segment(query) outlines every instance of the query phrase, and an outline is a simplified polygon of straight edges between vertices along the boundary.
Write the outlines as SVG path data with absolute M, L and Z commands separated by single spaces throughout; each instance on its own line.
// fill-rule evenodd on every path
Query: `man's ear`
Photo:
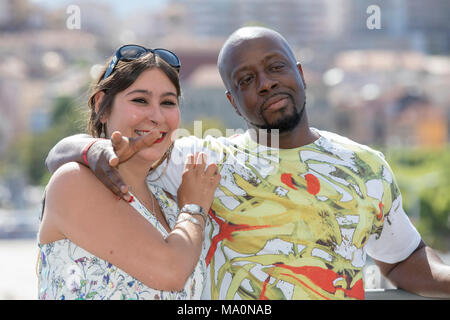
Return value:
M 297 64 L 296 63 L 298 69 L 303 82 L 304 89 L 306 89 L 306 84 L 302 68 L 301 64 L 298 61 Z
M 100 105 L 102 101 L 105 94 L 104 91 L 99 91 L 99 92 L 95 94 L 94 99 L 95 107 L 95 111 L 98 115 Z M 103 114 L 100 120 L 102 121 L 102 122 L 107 120 L 102 118 L 104 118 L 104 116 Z
M 242 115 L 238 109 L 235 103 L 234 99 L 229 91 L 224 92 L 226 93 L 227 98 L 232 105 L 236 113 L 240 116 L 242 116 Z

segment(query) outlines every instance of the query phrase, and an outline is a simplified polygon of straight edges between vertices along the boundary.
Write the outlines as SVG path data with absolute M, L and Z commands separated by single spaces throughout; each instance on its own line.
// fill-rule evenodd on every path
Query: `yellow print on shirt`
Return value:
M 372 234 L 380 235 L 384 221 L 388 216 L 392 202 L 400 194 L 388 166 L 381 157 L 372 150 L 350 142 L 337 150 L 318 144 L 313 144 L 293 152 L 281 153 L 279 162 L 269 174 L 262 175 L 261 170 L 253 165 L 252 154 L 248 152 L 244 163 L 231 165 L 225 161 L 221 168 L 221 174 L 226 182 L 219 187 L 224 196 L 216 198 L 210 211 L 213 227 L 210 231 L 210 244 L 206 259 L 211 277 L 211 298 L 244 299 L 364 299 L 364 290 L 362 268 L 365 262 L 364 246 Z

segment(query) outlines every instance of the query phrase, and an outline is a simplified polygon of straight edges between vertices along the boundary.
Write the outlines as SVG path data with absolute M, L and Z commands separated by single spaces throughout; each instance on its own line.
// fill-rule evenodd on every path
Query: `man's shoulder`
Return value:
M 188 136 L 177 139 L 174 143 L 174 148 L 186 152 L 189 150 L 198 152 L 201 151 L 207 152 L 208 151 L 222 151 L 227 148 L 237 145 L 242 144 L 239 138 L 243 135 L 236 135 L 228 137 L 223 136 L 219 137 L 215 137 L 210 135 L 204 137 Z
M 361 158 L 370 159 L 374 161 L 385 163 L 385 158 L 383 153 L 369 146 L 355 141 L 347 137 L 332 132 L 321 130 L 314 129 L 320 134 L 320 138 L 317 142 L 318 145 L 324 148 L 324 149 L 333 153 L 351 153 Z

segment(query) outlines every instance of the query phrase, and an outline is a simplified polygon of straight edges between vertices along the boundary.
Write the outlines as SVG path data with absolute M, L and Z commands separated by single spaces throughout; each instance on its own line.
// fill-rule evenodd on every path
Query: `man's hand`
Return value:
M 141 150 L 152 146 L 153 144 L 158 138 L 160 134 L 159 131 L 155 130 L 143 136 L 136 138 L 131 138 L 125 137 L 118 131 L 113 132 L 111 136 L 111 140 L 115 153 L 116 157 L 111 157 L 110 162 L 111 166 L 116 166 L 120 163 L 124 162 L 131 158 L 134 154 Z
M 131 158 L 134 154 L 143 149 L 152 146 L 159 136 L 159 132 L 155 131 L 141 137 L 133 138 L 124 137 L 120 132 L 116 131 L 111 135 L 111 140 L 103 139 L 96 142 L 90 147 L 86 155 L 90 168 L 98 179 L 116 195 L 124 200 L 129 201 L 130 197 L 128 193 L 128 187 L 120 175 L 118 169 L 119 164 L 124 162 Z

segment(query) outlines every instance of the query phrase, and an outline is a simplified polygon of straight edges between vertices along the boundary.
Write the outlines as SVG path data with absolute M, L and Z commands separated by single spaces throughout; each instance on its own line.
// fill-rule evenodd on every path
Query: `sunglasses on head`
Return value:
M 103 79 L 107 78 L 111 75 L 115 68 L 119 60 L 126 61 L 131 61 L 137 59 L 142 56 L 150 52 L 158 56 L 179 72 L 181 66 L 179 58 L 172 52 L 168 50 L 160 48 L 154 49 L 148 49 L 144 47 L 137 45 L 125 45 L 116 50 L 116 51 L 104 75 Z

